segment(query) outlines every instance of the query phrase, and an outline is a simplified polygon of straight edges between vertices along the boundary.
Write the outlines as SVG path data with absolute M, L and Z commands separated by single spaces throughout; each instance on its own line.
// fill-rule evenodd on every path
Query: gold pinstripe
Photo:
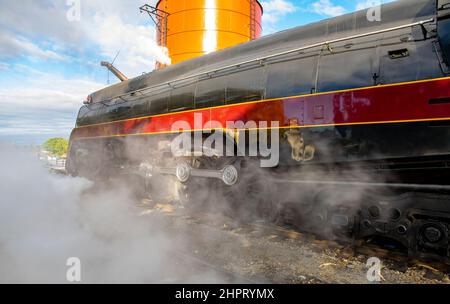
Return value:
M 239 128 L 233 129 L 223 128 L 201 129 L 192 129 L 186 130 L 168 131 L 152 132 L 129 134 L 118 134 L 105 136 L 89 137 L 83 137 L 75 140 L 97 139 L 118 137 L 137 136 L 155 135 L 170 134 L 189 133 L 190 132 L 219 131 L 219 130 L 224 132 L 231 131 L 253 131 L 257 130 L 290 129 L 303 129 L 307 128 L 328 127 L 342 126 L 363 125 L 386 124 L 404 123 L 413 122 L 420 122 L 443 121 L 450 121 L 450 117 L 444 117 L 442 118 L 416 119 L 412 120 L 397 120 L 385 121 L 365 122 L 345 123 L 323 124 L 306 125 L 298 126 L 281 126 L 273 127 L 251 128 Z
M 390 87 L 413 84 L 424 83 L 443 80 L 449 80 L 450 77 L 443 77 L 441 78 L 437 78 L 406 82 L 374 86 L 324 92 L 323 92 L 276 98 L 256 101 L 245 102 L 229 105 L 224 105 L 201 109 L 195 109 L 184 111 L 147 116 L 127 119 L 77 127 L 74 130 L 118 123 L 122 122 L 142 120 L 144 119 L 169 116 L 174 115 L 188 113 L 206 111 L 210 111 L 214 109 L 237 107 L 238 106 L 262 103 L 274 101 L 298 98 L 303 98 L 313 96 L 317 96 L 348 92 L 353 92 L 370 89 L 374 89 Z M 441 118 L 424 119 L 408 120 L 383 121 L 367 122 L 345 123 L 324 124 L 280 127 L 273 127 L 249 129 L 244 130 L 267 129 L 278 129 L 301 128 L 326 127 L 336 126 L 374 124 L 386 124 L 412 122 L 421 122 L 445 120 L 450 120 L 450 117 L 445 117 Z M 168 131 L 152 132 L 132 134 L 121 134 L 104 136 L 90 137 L 84 137 L 79 139 L 107 138 L 114 137 L 139 136 L 163 134 L 174 134 L 184 132 L 193 132 L 219 130 L 226 131 L 229 129 L 223 128 L 216 129 L 195 129 L 180 131 Z

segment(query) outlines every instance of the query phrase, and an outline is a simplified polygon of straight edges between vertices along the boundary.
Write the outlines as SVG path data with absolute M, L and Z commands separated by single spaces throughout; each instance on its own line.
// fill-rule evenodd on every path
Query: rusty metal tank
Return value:
M 158 40 L 160 45 L 167 48 L 171 59 L 172 64 L 200 56 L 229 47 L 256 39 L 260 37 L 262 29 L 261 22 L 263 11 L 262 7 L 258 0 L 160 0 L 157 4 L 157 9 L 163 13 L 164 20 L 160 20 L 160 25 L 158 29 Z

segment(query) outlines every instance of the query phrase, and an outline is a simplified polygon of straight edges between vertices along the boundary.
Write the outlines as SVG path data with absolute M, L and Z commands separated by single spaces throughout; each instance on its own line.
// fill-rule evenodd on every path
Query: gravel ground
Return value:
M 249 225 L 242 225 L 222 216 L 207 214 L 198 215 L 192 214 L 188 216 L 186 211 L 170 205 L 157 205 L 152 208 L 147 207 L 142 215 L 150 217 L 156 216 L 165 222 L 169 230 L 173 233 L 175 242 L 184 243 L 182 257 L 174 260 L 181 260 L 180 265 L 186 265 L 182 260 L 186 258 L 196 262 L 189 264 L 198 271 L 202 271 L 206 268 L 211 268 L 215 274 L 212 282 L 243 283 L 281 283 L 304 284 L 328 283 L 347 284 L 365 284 L 372 283 L 367 278 L 368 268 L 365 263 L 373 255 L 357 254 L 349 248 L 332 242 L 317 240 L 312 236 L 261 223 Z M 382 265 L 381 274 L 381 284 L 445 284 L 450 283 L 449 274 L 423 263 L 410 263 L 381 258 Z M 182 277 L 177 281 L 181 283 Z

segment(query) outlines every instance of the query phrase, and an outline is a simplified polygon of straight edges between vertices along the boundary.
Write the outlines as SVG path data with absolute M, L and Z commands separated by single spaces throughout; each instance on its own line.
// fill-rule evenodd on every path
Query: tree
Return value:
M 63 138 L 52 138 L 48 140 L 43 144 L 43 148 L 49 152 L 53 155 L 61 157 L 67 154 L 69 144 L 68 140 L 67 140 Z

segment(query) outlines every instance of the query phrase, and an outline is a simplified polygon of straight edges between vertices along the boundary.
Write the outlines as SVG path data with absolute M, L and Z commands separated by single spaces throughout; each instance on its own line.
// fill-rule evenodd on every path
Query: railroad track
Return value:
M 409 269 L 424 269 L 432 275 L 438 277 L 443 277 L 450 274 L 450 265 L 431 261 L 423 261 L 408 257 L 406 253 L 399 251 L 386 249 L 376 245 L 361 241 L 355 242 L 346 242 L 321 239 L 311 233 L 304 232 L 292 227 L 261 222 L 243 224 L 235 221 L 232 218 L 220 215 L 202 212 L 187 212 L 184 210 L 179 211 L 174 207 L 166 207 L 169 205 L 160 205 L 158 209 L 171 217 L 178 218 L 186 218 L 201 224 L 217 226 L 223 223 L 224 229 L 236 231 L 242 230 L 247 234 L 257 233 L 258 235 L 276 237 L 280 240 L 291 240 L 299 242 L 310 247 L 317 252 L 331 251 L 335 251 L 339 253 L 339 257 L 343 259 L 357 259 L 364 264 L 370 257 L 376 257 L 383 261 L 383 265 L 391 270 L 404 273 Z M 192 261 L 200 265 L 220 272 L 227 276 L 233 278 L 234 273 L 223 269 L 190 254 L 176 252 L 178 257 Z M 262 282 L 271 283 L 263 280 L 249 279 L 236 275 L 237 281 L 252 283 L 257 283 Z M 320 278 L 310 278 L 315 282 L 321 282 Z
M 440 262 L 428 261 L 424 261 L 409 257 L 407 254 L 395 249 L 391 250 L 360 240 L 355 242 L 347 242 L 319 239 L 313 233 L 306 233 L 290 227 L 277 225 L 268 225 L 273 232 L 288 239 L 296 239 L 308 242 L 314 247 L 321 250 L 332 249 L 339 249 L 345 252 L 347 256 L 350 255 L 354 257 L 361 256 L 366 260 L 371 257 L 377 257 L 389 263 L 390 268 L 399 271 L 403 271 L 409 267 L 420 267 L 435 272 L 442 272 L 446 274 L 450 274 L 450 265 Z M 260 228 L 266 228 L 260 224 L 250 224 L 253 226 Z
M 246 229 L 250 232 L 259 231 L 264 231 L 264 235 L 275 235 L 281 239 L 288 239 L 301 241 L 320 251 L 334 249 L 338 249 L 345 257 L 350 256 L 355 257 L 360 256 L 364 259 L 374 256 L 384 260 L 383 262 L 388 263 L 390 268 L 402 272 L 409 268 L 416 267 L 426 269 L 434 273 L 442 273 L 446 275 L 450 274 L 450 265 L 438 262 L 430 261 L 423 261 L 408 257 L 405 253 L 380 247 L 363 241 L 353 242 L 342 242 L 317 238 L 314 234 L 303 231 L 296 228 L 281 224 L 276 225 L 271 223 L 260 222 L 243 224 L 236 221 L 229 217 L 219 215 L 222 217 L 234 227 Z M 178 251 L 169 253 L 181 261 L 186 261 L 197 266 L 200 269 L 210 270 L 218 274 L 228 282 L 248 283 L 252 284 L 257 283 L 272 283 L 265 279 L 257 278 L 248 278 L 218 266 L 191 253 Z M 212 215 L 217 216 L 216 214 L 201 212 L 186 212 L 186 210 L 179 211 L 174 205 L 168 204 L 164 204 L 155 209 L 175 217 L 189 216 L 197 221 L 209 224 L 206 219 Z M 137 204 L 145 210 L 149 210 L 149 203 Z M 320 282 L 320 279 L 311 278 L 316 282 Z
M 262 278 L 248 278 L 234 272 L 229 271 L 219 266 L 213 264 L 209 262 L 204 259 L 197 257 L 189 253 L 184 252 L 180 251 L 172 250 L 167 253 L 172 257 L 180 261 L 186 266 L 186 263 L 195 269 L 195 273 L 211 273 L 222 281 L 220 283 L 240 284 L 263 284 L 274 283 Z

